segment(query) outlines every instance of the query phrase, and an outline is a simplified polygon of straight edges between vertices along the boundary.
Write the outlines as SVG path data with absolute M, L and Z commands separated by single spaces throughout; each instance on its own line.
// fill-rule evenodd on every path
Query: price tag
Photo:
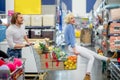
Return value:
M 115 46 L 120 46 L 120 40 L 114 40 Z
M 114 29 L 114 31 L 120 31 L 120 26 L 115 26 Z

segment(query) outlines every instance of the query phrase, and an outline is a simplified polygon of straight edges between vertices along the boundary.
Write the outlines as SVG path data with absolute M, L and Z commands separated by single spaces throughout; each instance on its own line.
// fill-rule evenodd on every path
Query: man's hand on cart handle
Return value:
M 35 44 L 33 43 L 28 43 L 30 44 L 25 44 L 25 47 L 27 47 Z

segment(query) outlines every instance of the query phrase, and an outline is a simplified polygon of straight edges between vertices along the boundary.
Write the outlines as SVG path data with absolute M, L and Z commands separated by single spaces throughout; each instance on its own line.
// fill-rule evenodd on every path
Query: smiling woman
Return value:
M 103 60 L 109 62 L 110 60 L 110 58 L 103 56 L 98 55 L 97 53 L 93 51 L 81 46 L 77 44 L 76 45 L 75 31 L 75 24 L 74 26 L 75 22 L 74 15 L 71 13 L 70 13 L 66 15 L 65 20 L 66 25 L 64 33 L 65 38 L 65 42 L 68 50 L 70 54 L 71 53 L 75 55 L 78 55 L 87 59 L 88 59 L 88 64 L 86 74 L 84 78 L 84 80 L 91 80 L 91 72 L 95 58 L 101 60 Z

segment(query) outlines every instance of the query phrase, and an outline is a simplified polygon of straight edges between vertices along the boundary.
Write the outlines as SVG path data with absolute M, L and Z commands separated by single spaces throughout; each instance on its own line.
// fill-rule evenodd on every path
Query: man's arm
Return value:
M 24 36 L 25 41 L 29 44 L 30 43 L 28 39 L 27 35 Z

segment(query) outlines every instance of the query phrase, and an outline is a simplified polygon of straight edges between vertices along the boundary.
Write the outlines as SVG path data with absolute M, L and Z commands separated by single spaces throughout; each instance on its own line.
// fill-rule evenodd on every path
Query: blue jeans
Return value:
M 17 58 L 21 58 L 22 56 L 22 52 L 21 54 L 22 50 L 23 49 L 12 49 L 8 48 L 7 51 L 7 52 L 9 56 L 9 57 L 13 57 L 12 56 Z

